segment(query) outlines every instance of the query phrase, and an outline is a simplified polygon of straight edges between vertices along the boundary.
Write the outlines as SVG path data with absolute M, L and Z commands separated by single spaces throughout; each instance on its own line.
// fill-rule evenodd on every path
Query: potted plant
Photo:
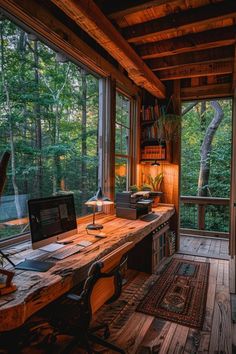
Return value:
M 180 125 L 181 120 L 181 116 L 176 114 L 171 114 L 165 113 L 160 116 L 158 120 L 159 135 L 159 139 L 161 140 L 170 141 L 176 141 L 178 138 L 180 131 L 181 123 Z
M 129 189 L 132 193 L 135 193 L 139 191 L 140 190 L 138 186 L 136 185 L 131 185 Z
M 167 151 L 167 160 L 172 161 L 173 146 L 173 142 L 178 141 L 179 135 L 180 137 L 181 121 L 181 115 L 167 113 L 163 113 L 159 118 L 158 121 L 158 135 L 159 141 L 163 142 L 165 144 Z
M 142 187 L 142 190 L 147 190 L 151 191 L 150 196 L 154 198 L 153 206 L 158 206 L 156 205 L 160 202 L 160 198 L 163 193 L 161 191 L 161 186 L 164 176 L 163 172 L 160 173 L 153 177 L 151 174 L 145 175 L 146 177 L 147 182 L 144 183 Z

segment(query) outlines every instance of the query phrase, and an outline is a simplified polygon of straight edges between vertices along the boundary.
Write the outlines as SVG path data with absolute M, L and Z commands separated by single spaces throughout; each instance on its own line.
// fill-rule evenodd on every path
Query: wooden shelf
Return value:
M 157 122 L 156 118 L 155 120 L 147 120 L 141 121 L 141 124 L 142 126 L 156 123 Z

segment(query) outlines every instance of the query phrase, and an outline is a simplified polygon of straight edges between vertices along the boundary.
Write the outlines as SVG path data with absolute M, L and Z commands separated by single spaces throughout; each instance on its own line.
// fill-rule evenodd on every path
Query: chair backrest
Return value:
M 126 260 L 125 255 L 133 246 L 133 242 L 127 242 L 98 261 L 93 263 L 88 273 L 88 277 L 85 283 L 82 296 L 83 296 L 83 299 L 88 307 L 91 315 L 97 311 L 103 304 L 110 301 L 113 301 L 120 296 L 122 285 L 122 279 L 121 270 Z

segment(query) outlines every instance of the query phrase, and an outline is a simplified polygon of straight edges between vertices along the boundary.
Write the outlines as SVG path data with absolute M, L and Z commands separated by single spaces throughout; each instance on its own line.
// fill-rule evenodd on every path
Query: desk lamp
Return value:
M 86 229 L 91 230 L 100 230 L 104 227 L 100 224 L 96 224 L 95 221 L 95 216 L 96 206 L 110 205 L 114 203 L 107 197 L 103 195 L 101 187 L 100 186 L 96 194 L 85 203 L 86 205 L 94 207 L 93 208 L 93 223 L 86 226 Z

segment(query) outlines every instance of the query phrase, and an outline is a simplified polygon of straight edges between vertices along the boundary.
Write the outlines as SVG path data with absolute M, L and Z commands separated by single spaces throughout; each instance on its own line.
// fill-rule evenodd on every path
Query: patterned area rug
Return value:
M 201 329 L 203 324 L 205 309 L 207 294 L 210 263 L 173 259 L 166 270 L 157 280 L 149 292 L 137 307 L 137 311 L 153 316 L 161 318 L 194 328 Z

